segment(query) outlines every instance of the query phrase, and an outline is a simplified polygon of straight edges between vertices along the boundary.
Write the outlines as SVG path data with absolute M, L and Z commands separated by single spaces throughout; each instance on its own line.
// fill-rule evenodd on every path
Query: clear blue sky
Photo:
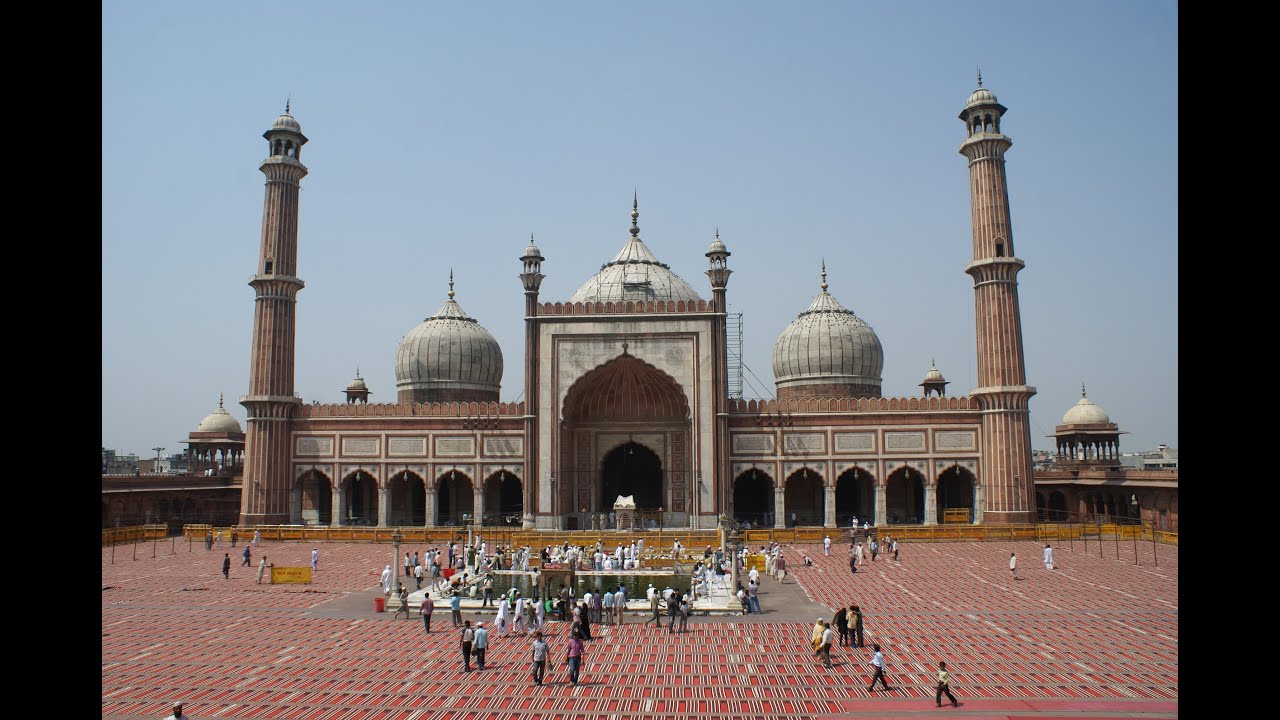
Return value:
M 228 410 L 244 424 L 254 292 L 246 283 L 255 269 L 262 225 L 264 133 L 289 97 L 307 137 L 301 201 L 296 389 L 305 401 L 339 402 L 358 365 L 378 402 L 395 399 L 394 355 L 401 337 L 444 303 L 453 267 L 459 304 L 495 336 L 504 350 L 503 400 L 522 398 L 523 300 L 518 259 L 532 231 L 545 257 L 542 300 L 565 300 L 626 242 L 633 189 L 639 193 L 641 236 L 660 259 L 708 298 L 705 251 L 717 228 L 732 254 L 728 302 L 743 315 L 747 397 L 772 395 L 771 350 L 776 337 L 818 292 L 820 261 L 825 257 L 831 294 L 875 328 L 885 350 L 884 395 L 915 396 L 932 357 L 958 396 L 976 386 L 973 283 L 962 268 L 972 259 L 968 181 L 959 114 L 981 68 L 985 84 L 1009 110 L 1002 128 L 1013 140 L 1007 163 L 1022 312 L 1034 447 L 1053 448 L 1049 435 L 1087 383 L 1088 395 L 1124 429 L 1123 451 L 1178 444 L 1177 7 L 1176 2 L 871 2 L 107 3 L 103 4 L 102 445 L 148 457 L 158 445 L 173 453 L 225 392 Z

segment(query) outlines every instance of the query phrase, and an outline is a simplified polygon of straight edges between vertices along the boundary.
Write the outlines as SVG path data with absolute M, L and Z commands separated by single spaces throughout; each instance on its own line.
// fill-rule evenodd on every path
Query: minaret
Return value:
M 977 86 L 959 117 L 966 124 L 967 138 L 958 151 L 969 160 L 974 260 L 964 270 L 974 279 L 978 386 L 970 392 L 981 412 L 982 434 L 981 460 L 982 522 L 990 524 L 1025 523 L 1034 521 L 1034 489 L 1029 421 L 1029 400 L 1037 390 L 1026 384 L 1024 356 L 1016 276 L 1025 263 L 1014 255 L 1004 156 L 1013 142 L 1001 133 L 1000 122 L 1006 110 L 991 91 L 982 87 L 980 72 Z
M 305 285 L 297 276 L 297 239 L 300 180 L 309 172 L 300 162 L 300 149 L 307 141 L 287 102 L 285 111 L 262 136 L 268 141 L 269 154 L 259 169 L 266 175 L 266 183 L 260 254 L 257 271 L 248 284 L 255 289 L 251 366 L 248 394 L 240 400 L 248 413 L 240 526 L 290 523 L 289 503 L 291 486 L 289 421 L 301 400 L 294 395 L 295 332 L 296 295 Z
M 544 276 L 541 272 L 541 264 L 544 259 L 535 243 L 531 232 L 530 241 L 521 258 L 524 272 L 520 276 L 525 292 L 526 337 L 525 342 L 525 376 L 524 381 L 526 410 L 525 414 L 524 471 L 524 508 L 523 529 L 533 529 L 536 523 L 538 491 L 541 480 L 538 464 L 538 420 L 537 415 L 539 402 L 538 385 L 539 341 L 537 318 L 539 288 Z
M 702 527 L 701 515 L 713 510 L 717 519 L 719 513 L 728 512 L 730 493 L 728 411 L 727 307 L 726 292 L 728 279 L 732 272 L 727 266 L 727 259 L 731 254 L 720 239 L 717 227 L 714 240 L 705 255 L 709 260 L 708 276 L 712 286 L 713 329 L 711 335 L 711 347 L 713 362 L 713 410 L 715 414 L 714 425 L 714 464 L 706 481 L 715 491 L 715 507 L 705 507 L 704 503 L 701 472 L 696 479 L 694 491 L 697 495 L 696 507 L 688 510 L 698 514 L 694 527 Z

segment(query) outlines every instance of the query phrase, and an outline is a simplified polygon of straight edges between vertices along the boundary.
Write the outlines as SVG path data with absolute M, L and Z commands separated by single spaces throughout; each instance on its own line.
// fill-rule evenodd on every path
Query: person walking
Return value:
M 833 668 L 830 658 L 830 650 L 835 639 L 835 635 L 829 623 L 824 623 L 824 629 L 820 641 L 818 650 L 815 654 L 821 661 L 824 667 L 829 669 Z
M 206 549 L 207 551 L 212 550 L 213 544 L 213 534 L 212 530 L 209 530 L 206 535 L 205 541 Z
M 230 544 L 233 549 L 235 548 L 237 543 L 238 537 L 237 531 L 233 528 L 230 532 Z
M 246 545 L 244 549 L 242 554 L 243 558 L 241 566 L 251 566 L 251 557 L 250 546 Z
M 687 633 L 688 620 L 691 610 L 691 601 L 688 595 L 686 594 L 682 596 L 679 606 L 680 626 L 678 633 Z
M 485 627 L 485 622 L 478 622 L 473 635 L 473 645 L 472 650 L 475 655 L 478 670 L 485 670 L 485 659 L 488 643 L 488 631 Z
M 569 678 L 571 685 L 575 686 L 578 684 L 584 653 L 584 644 L 579 633 L 574 632 L 567 645 L 566 664 L 569 669 Z
M 393 619 L 402 612 L 405 614 L 406 619 L 408 619 L 410 611 L 408 600 L 407 585 L 401 585 L 398 592 L 399 606 L 393 615 Z
M 546 664 L 548 652 L 548 646 L 544 639 L 540 631 L 535 631 L 533 637 L 533 641 L 531 645 L 532 673 L 532 678 L 535 685 L 542 685 L 545 675 Z
M 471 672 L 471 662 L 472 648 L 474 640 L 474 631 L 471 627 L 471 623 L 468 619 L 464 625 L 460 637 L 460 647 L 463 659 L 464 668 L 464 672 Z
M 870 662 L 875 669 L 868 691 L 874 691 L 876 682 L 880 682 L 883 690 L 888 691 L 892 689 L 887 684 L 884 673 L 885 660 L 879 644 L 873 644 L 873 648 L 874 654 Z
M 218 530 L 215 536 L 215 544 L 218 549 L 222 549 L 222 531 Z
M 849 644 L 848 631 L 848 624 L 847 609 L 842 606 L 834 613 L 831 623 L 835 628 L 839 636 L 839 645 L 844 646 Z
M 487 574 L 486 575 L 482 583 L 483 598 L 481 608 L 493 606 L 492 595 L 493 597 L 493 581 L 491 576 Z
M 831 544 L 832 542 L 830 536 L 826 535 L 823 540 L 824 556 L 830 556 L 831 552 Z
M 620 583 L 615 594 L 614 604 L 616 617 L 616 624 L 620 626 L 625 624 L 625 617 L 627 598 L 625 586 Z
M 526 615 L 526 611 L 527 603 L 524 597 L 517 592 L 516 599 L 513 609 L 513 614 L 511 624 L 513 633 L 517 633 L 522 637 L 527 634 Z
M 423 565 L 417 564 L 414 567 L 414 577 L 416 584 L 416 589 L 421 589 L 421 585 L 424 575 Z
M 877 539 L 873 538 L 870 541 L 870 550 L 871 560 L 873 563 L 876 559 L 880 548 Z
M 255 546 L 261 545 L 260 544 L 261 537 L 259 529 L 255 529 L 254 531 L 252 543 Z
M 313 548 L 311 555 L 311 568 L 314 573 L 318 568 L 318 556 L 319 558 L 318 548 Z
M 420 606 L 420 614 L 423 620 L 424 630 L 429 635 L 431 631 L 431 617 L 434 611 L 434 602 L 428 592 L 424 597 Z
M 384 569 L 380 576 L 380 584 L 383 586 L 384 594 L 389 596 L 391 592 L 391 579 L 392 575 L 391 566 L 388 564 Z
M 1013 580 L 1020 580 L 1017 574 L 1017 561 L 1016 552 L 1011 552 L 1011 556 L 1009 562 L 1009 569 Z
M 758 580 L 754 579 L 750 579 L 747 587 L 749 607 L 751 612 L 758 614 L 762 612 L 758 596 L 759 586 Z
M 534 626 L 535 630 L 540 631 L 545 621 L 546 607 L 545 602 L 539 599 L 535 599 L 533 602 L 534 608 Z
M 602 604 L 604 620 L 606 624 L 613 624 L 614 618 L 614 593 L 610 590 L 606 590 L 602 599 Z
M 850 639 L 855 641 L 855 645 L 860 648 L 865 647 L 864 642 L 864 613 L 856 603 L 851 609 L 853 615 L 853 623 L 854 637 Z
M 229 553 L 224 553 L 224 559 L 222 565 L 222 574 L 224 575 L 224 579 L 229 579 L 229 572 L 231 565 L 231 561 L 229 557 Z
M 505 637 L 508 631 L 508 621 L 510 617 L 510 608 L 508 596 L 504 594 L 498 603 L 496 615 L 495 619 L 496 623 L 496 630 L 500 636 Z
M 945 661 L 940 661 L 939 665 L 938 680 L 936 691 L 936 707 L 942 707 L 941 699 L 944 692 L 954 707 L 958 707 L 958 703 L 951 691 L 949 686 L 950 680 L 950 674 L 947 670 Z
M 650 584 L 648 593 L 652 616 L 650 619 L 645 621 L 644 625 L 654 622 L 657 629 L 661 629 L 660 598 L 658 594 Z
M 261 584 L 267 565 L 267 558 L 264 554 L 260 561 L 256 577 L 256 583 Z
M 410 577 L 412 574 L 412 567 L 413 565 L 410 554 L 406 551 L 403 564 L 404 569 L 404 573 L 406 577 Z
M 785 584 L 786 570 L 786 563 L 784 557 L 779 553 L 774 561 L 774 567 L 777 579 L 780 584 Z
M 1050 544 L 1046 543 L 1043 553 L 1043 562 L 1047 570 L 1054 570 L 1053 553 Z
M 677 618 L 679 614 L 679 600 L 676 593 L 672 592 L 667 599 L 668 629 L 669 634 L 675 634 Z
M 463 624 L 460 608 L 461 595 L 455 592 L 450 599 L 451 619 L 453 628 L 461 627 Z

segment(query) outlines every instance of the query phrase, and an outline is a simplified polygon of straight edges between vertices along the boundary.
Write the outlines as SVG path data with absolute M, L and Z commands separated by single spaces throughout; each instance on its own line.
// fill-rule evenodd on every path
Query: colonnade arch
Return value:
M 340 497 L 342 505 L 340 512 L 343 525 L 377 525 L 379 506 L 378 482 L 371 474 L 363 470 L 356 470 L 344 478 L 341 484 Z
M 859 523 L 873 521 L 875 504 L 875 477 L 867 471 L 856 467 L 845 471 L 836 478 L 835 497 L 836 525 L 843 527 L 848 526 L 856 516 Z
M 290 513 L 304 524 L 312 524 L 329 525 L 333 523 L 331 478 L 319 470 L 311 469 L 301 475 L 295 483 L 297 513 Z
M 486 479 L 483 484 L 483 504 L 484 512 L 483 525 L 519 525 L 523 516 L 523 496 L 522 483 L 517 476 L 505 470 L 500 470 Z
M 736 522 L 743 523 L 749 522 L 754 527 L 772 527 L 774 523 L 775 501 L 775 491 L 773 479 L 766 472 L 753 468 L 735 477 L 733 492 L 733 517 Z
M 437 513 L 436 526 L 462 525 L 474 515 L 474 486 L 471 479 L 463 473 L 456 470 L 451 470 L 438 478 L 436 482 Z
M 946 510 L 967 509 L 971 523 L 975 515 L 975 500 L 977 484 L 976 476 L 967 468 L 957 464 L 946 468 L 937 476 L 935 494 L 936 519 L 941 521 Z
M 923 475 L 910 467 L 902 467 L 890 473 L 886 479 L 885 498 L 885 516 L 883 521 L 889 524 L 923 524 L 925 520 L 925 484 Z
M 784 496 L 787 527 L 802 525 L 823 525 L 825 512 L 825 490 L 822 475 L 807 468 L 803 468 L 787 478 Z
M 387 497 L 388 503 L 387 522 L 388 526 L 425 526 L 427 522 L 425 502 L 426 494 L 424 479 L 406 469 L 393 477 L 390 482 Z

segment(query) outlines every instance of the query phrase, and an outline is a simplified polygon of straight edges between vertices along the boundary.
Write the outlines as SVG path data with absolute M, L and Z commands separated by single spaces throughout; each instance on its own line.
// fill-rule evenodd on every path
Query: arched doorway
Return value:
M 661 460 L 651 449 L 634 442 L 630 442 L 612 449 L 603 460 L 600 476 L 599 504 L 596 509 L 608 513 L 619 496 L 633 496 L 637 510 L 656 510 L 663 505 Z
M 837 526 L 844 527 L 849 526 L 855 517 L 860 523 L 873 520 L 874 504 L 874 477 L 868 472 L 859 468 L 851 468 L 837 477 L 835 498 Z
M 824 522 L 824 506 L 825 496 L 822 477 L 815 472 L 805 468 L 791 475 L 787 481 L 784 500 L 787 515 L 786 522 L 787 527 L 798 526 L 822 526 Z
M 735 521 L 741 523 L 750 523 L 754 527 L 772 527 L 774 522 L 774 490 L 772 477 L 762 471 L 754 468 L 737 476 L 734 482 L 733 497 L 733 516 Z
M 948 510 L 967 509 L 969 522 L 974 522 L 974 503 L 976 483 L 976 478 L 968 469 L 958 465 L 954 465 L 945 469 L 937 478 L 936 497 L 936 517 L 939 522 L 944 518 L 944 511 Z
M 520 525 L 523 514 L 522 482 L 513 474 L 502 469 L 484 481 L 484 511 L 483 525 Z
M 1041 492 L 1037 491 L 1035 494 L 1035 498 L 1036 518 L 1037 522 L 1043 522 L 1047 521 L 1048 514 L 1047 501 L 1045 495 Z
M 363 525 L 376 526 L 378 522 L 378 504 L 377 481 L 369 473 L 358 469 L 344 480 L 345 491 L 342 495 L 344 502 L 342 523 L 349 525 Z
M 888 475 L 886 490 L 886 523 L 891 524 L 923 524 L 924 516 L 924 476 L 910 468 L 901 468 Z
M 393 477 L 391 481 L 387 523 L 391 526 L 408 526 L 421 527 L 426 525 L 425 492 L 424 480 L 407 470 Z
M 329 477 L 316 470 L 308 470 L 298 481 L 298 487 L 300 495 L 300 522 L 305 525 L 330 525 L 332 521 L 332 495 Z
M 462 526 L 474 513 L 474 498 L 471 480 L 464 474 L 453 469 L 437 480 L 437 515 L 436 526 Z
M 560 526 L 575 530 L 590 522 L 585 512 L 610 512 L 619 495 L 634 495 L 638 510 L 664 510 L 662 522 L 679 526 L 689 521 L 688 512 L 694 511 L 690 414 L 688 401 L 680 385 L 671 376 L 626 351 L 625 345 L 619 355 L 583 375 L 571 386 L 565 396 L 555 459 L 552 512 Z M 711 514 L 719 508 L 703 507 L 698 512 Z
M 1068 509 L 1066 497 L 1064 493 L 1060 491 L 1054 491 L 1049 495 L 1048 502 L 1046 520 L 1053 522 L 1065 522 L 1070 520 L 1070 513 Z

